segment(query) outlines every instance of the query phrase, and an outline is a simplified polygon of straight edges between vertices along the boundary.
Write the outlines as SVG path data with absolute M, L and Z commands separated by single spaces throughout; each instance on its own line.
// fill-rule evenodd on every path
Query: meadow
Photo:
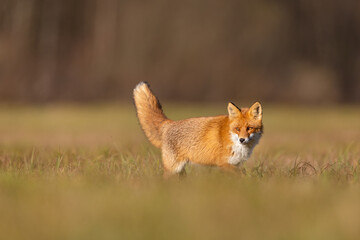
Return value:
M 30 106 L 0 105 L 0 239 L 7 239 L 321 239 L 360 239 L 360 108 L 356 106 L 322 106 L 313 107 L 268 105 L 264 103 L 264 135 L 251 158 L 243 165 L 238 174 L 232 175 L 210 167 L 187 166 L 187 176 L 181 179 L 175 178 L 166 181 L 162 179 L 162 168 L 159 150 L 151 146 L 141 131 L 136 118 L 134 108 L 131 104 L 58 105 Z M 168 117 L 174 119 L 225 114 L 227 104 L 187 104 L 163 103 L 164 110 Z

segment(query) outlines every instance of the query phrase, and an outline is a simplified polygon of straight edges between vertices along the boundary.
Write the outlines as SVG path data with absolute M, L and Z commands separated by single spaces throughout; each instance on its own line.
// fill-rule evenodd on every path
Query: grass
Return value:
M 150 146 L 140 130 L 132 105 L 113 105 L 71 106 L 0 106 L 0 229 L 1 239 L 360 239 L 360 108 L 352 106 L 325 107 L 317 108 L 265 106 L 264 113 L 265 134 L 250 160 L 241 168 L 241 174 L 234 176 L 226 174 L 214 168 L 188 166 L 186 179 L 163 181 L 161 177 L 162 172 L 160 151 Z M 164 104 L 166 114 L 173 119 L 226 113 L 225 106 L 187 106 L 179 104 Z

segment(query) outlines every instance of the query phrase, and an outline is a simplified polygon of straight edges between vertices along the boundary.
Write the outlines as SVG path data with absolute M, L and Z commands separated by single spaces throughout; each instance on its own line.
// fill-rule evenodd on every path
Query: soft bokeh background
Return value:
M 272 0 L 190 0 L 176 1 L 154 0 L 0 0 L 0 239 L 62 239 L 167 239 L 328 239 L 360 239 L 360 83 L 360 1 Z M 227 101 L 233 101 L 242 107 L 260 100 L 264 108 L 265 133 L 250 159 L 239 170 L 239 174 L 230 175 L 211 167 L 186 166 L 188 175 L 180 181 L 177 177 L 164 182 L 162 175 L 161 152 L 149 143 L 140 129 L 131 100 L 133 86 L 144 80 L 148 81 L 163 104 L 166 115 L 175 120 L 193 117 L 226 114 Z
M 329 0 L 325 2 L 309 0 L 276 0 L 272 1 L 260 0 L 249 1 L 229 0 L 192 0 L 176 1 L 156 0 L 150 1 L 132 0 L 0 0 L 0 100 L 25 102 L 108 100 L 116 99 L 127 100 L 131 97 L 131 90 L 137 82 L 147 80 L 163 99 L 201 101 L 254 100 L 309 103 L 328 102 L 360 102 L 360 2 Z

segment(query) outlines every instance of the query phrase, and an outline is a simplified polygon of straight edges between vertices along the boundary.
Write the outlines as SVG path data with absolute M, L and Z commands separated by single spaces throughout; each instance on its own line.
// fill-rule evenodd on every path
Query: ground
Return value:
M 66 105 L 27 106 L 0 105 L 0 232 L 3 239 L 314 239 L 360 239 L 360 108 L 353 106 L 335 106 L 309 107 L 268 105 L 263 102 L 265 133 L 253 155 L 243 167 L 238 175 L 230 175 L 217 169 L 187 166 L 187 177 L 163 181 L 160 151 L 149 144 L 141 131 L 136 119 L 133 106 L 128 104 Z M 165 112 L 171 119 L 181 119 L 194 116 L 206 116 L 226 113 L 226 104 L 191 105 L 163 103 Z

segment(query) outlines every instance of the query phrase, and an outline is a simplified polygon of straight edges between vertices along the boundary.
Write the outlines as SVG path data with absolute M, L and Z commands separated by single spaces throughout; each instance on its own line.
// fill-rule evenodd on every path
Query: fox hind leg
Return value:
M 177 159 L 175 155 L 170 153 L 163 152 L 162 157 L 163 164 L 164 168 L 164 177 L 167 178 L 173 175 L 178 174 L 182 176 L 183 176 L 186 174 L 185 170 L 185 166 L 187 162 L 186 160 L 181 160 Z

